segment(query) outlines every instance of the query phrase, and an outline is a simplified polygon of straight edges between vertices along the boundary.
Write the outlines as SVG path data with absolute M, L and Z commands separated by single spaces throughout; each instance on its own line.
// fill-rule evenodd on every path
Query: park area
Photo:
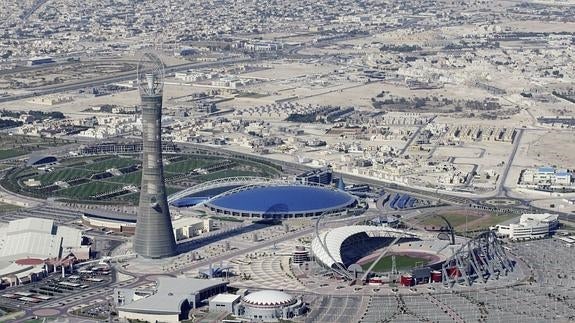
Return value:
M 139 155 L 103 155 L 67 158 L 54 165 L 41 169 L 27 166 L 23 166 L 10 173 L 2 181 L 2 185 L 6 188 L 17 193 L 38 198 L 56 198 L 69 201 L 97 202 L 133 205 L 138 204 L 139 190 L 142 175 L 141 168 L 141 163 Z M 226 177 L 245 176 L 277 177 L 281 174 L 278 169 L 266 163 L 224 156 L 212 156 L 197 154 L 180 154 L 164 154 L 164 171 L 167 193 L 171 194 L 195 184 Z
M 0 133 L 0 160 L 12 158 L 27 154 L 36 151 L 61 145 L 68 143 L 68 141 L 55 138 L 46 138 L 33 136 L 15 135 L 3 133 Z

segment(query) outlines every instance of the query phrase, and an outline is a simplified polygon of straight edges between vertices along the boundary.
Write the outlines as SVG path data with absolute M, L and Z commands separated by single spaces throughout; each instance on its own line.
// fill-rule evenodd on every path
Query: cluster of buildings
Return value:
M 123 135 L 141 130 L 141 119 L 133 115 L 123 115 L 113 116 L 100 115 L 82 118 L 45 120 L 41 122 L 29 122 L 11 131 L 16 134 L 32 136 L 61 137 L 71 135 L 75 135 L 97 139 L 104 139 Z M 26 118 L 25 114 L 20 118 Z
M 243 289 L 236 294 L 226 293 L 228 282 L 220 279 L 205 279 L 159 277 L 155 289 L 147 290 L 125 289 L 115 289 L 113 295 L 119 318 L 126 320 L 138 320 L 142 321 L 175 323 L 188 319 L 190 311 L 207 304 L 210 312 L 221 312 L 233 314 L 237 318 L 243 321 L 274 322 L 291 319 L 305 313 L 306 306 L 301 299 L 280 291 L 265 290 L 252 292 Z
M 448 130 L 447 137 L 454 141 L 464 141 L 469 140 L 476 141 L 499 142 L 512 142 L 517 132 L 512 128 L 502 128 L 470 126 L 458 126 L 452 128 Z
M 83 213 L 81 220 L 83 224 L 88 227 L 92 228 L 131 235 L 135 234 L 136 222 L 136 216 L 125 214 L 114 214 L 111 212 L 101 212 L 95 210 Z M 213 229 L 213 222 L 210 218 L 202 219 L 187 216 L 175 216 L 172 221 L 173 233 L 176 241 L 184 240 L 209 232 Z
M 223 35 L 237 37 L 260 32 L 284 32 L 289 29 L 294 32 L 325 31 L 337 21 L 342 31 L 363 29 L 368 30 L 407 22 L 409 17 L 415 14 L 426 20 L 431 19 L 426 14 L 438 12 L 437 8 L 429 3 L 413 5 L 396 5 L 392 3 L 375 12 L 371 7 L 352 3 L 321 1 L 317 3 L 298 1 L 287 3 L 268 3 L 264 6 L 246 1 L 231 3 L 211 2 L 199 5 L 170 1 L 159 10 L 154 4 L 140 3 L 133 6 L 113 6 L 114 2 L 110 0 L 98 5 L 89 3 L 71 4 L 63 0 L 40 7 L 23 5 L 11 0 L 6 6 L 12 14 L 0 15 L 2 26 L 7 30 L 0 45 L 0 56 L 11 58 L 80 53 L 84 50 L 83 42 L 91 42 L 91 53 L 110 53 L 137 49 L 150 39 L 159 39 L 167 44 L 198 40 L 201 34 L 201 40 L 219 39 Z M 269 51 L 281 48 L 281 44 L 275 41 L 253 40 L 238 41 L 232 38 L 229 45 L 237 44 L 233 49 L 252 51 Z M 14 38 L 22 40 L 16 44 L 12 42 Z M 59 12 L 59 8 L 66 8 L 66 13 Z M 448 20 L 444 17 L 433 20 Z M 332 35 L 317 35 L 324 38 Z

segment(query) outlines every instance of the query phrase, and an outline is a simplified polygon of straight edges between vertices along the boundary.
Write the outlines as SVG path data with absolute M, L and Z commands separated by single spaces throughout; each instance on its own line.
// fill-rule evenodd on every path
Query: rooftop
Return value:
M 157 292 L 149 297 L 135 301 L 119 308 L 122 310 L 132 312 L 148 313 L 153 314 L 176 314 L 181 312 L 181 304 L 192 296 L 205 290 L 211 288 L 224 284 L 228 285 L 228 282 L 218 279 L 202 279 L 184 278 L 158 277 L 157 282 Z
M 334 189 L 316 186 L 294 185 L 284 185 L 280 186 L 271 186 L 253 187 L 238 191 L 218 197 L 208 203 L 215 207 L 235 211 L 256 212 L 270 214 L 277 213 L 300 212 L 318 212 L 346 207 L 354 202 L 355 198 L 350 194 Z
M 241 299 L 246 303 L 256 305 L 286 305 L 294 303 L 297 300 L 291 295 L 281 291 L 271 290 L 265 290 L 248 294 Z
M 240 295 L 228 294 L 219 294 L 217 295 L 211 299 L 211 302 L 218 302 L 229 303 L 234 302 L 240 298 L 241 297 Z

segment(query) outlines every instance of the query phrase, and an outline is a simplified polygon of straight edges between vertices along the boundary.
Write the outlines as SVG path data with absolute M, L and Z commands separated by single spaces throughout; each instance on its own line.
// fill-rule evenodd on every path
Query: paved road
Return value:
M 32 97 L 68 91 L 78 90 L 84 88 L 98 86 L 135 79 L 136 75 L 135 71 L 131 71 L 100 78 L 85 80 L 80 80 L 75 82 L 48 86 L 31 89 L 32 92 L 0 98 L 0 103 L 5 102 L 24 99 Z M 165 68 L 165 73 L 168 74 L 193 68 L 197 69 L 202 68 L 214 67 L 240 63 L 245 63 L 254 60 L 250 58 L 234 58 L 215 62 L 197 63 L 189 63 L 170 66 Z
M 517 134 L 514 140 L 513 147 L 511 152 L 502 172 L 496 187 L 495 195 L 499 197 L 507 197 L 508 192 L 506 186 L 505 188 L 505 183 L 510 170 L 513 164 L 515 156 L 518 150 L 524 130 L 520 128 L 521 129 L 517 129 Z
M 422 129 L 429 124 L 433 122 L 434 119 L 435 121 L 436 116 L 433 116 L 429 121 L 427 124 L 419 126 L 414 134 L 411 136 L 406 144 L 400 152 L 399 154 L 402 155 L 404 155 L 407 150 L 411 145 L 414 140 L 418 137 Z

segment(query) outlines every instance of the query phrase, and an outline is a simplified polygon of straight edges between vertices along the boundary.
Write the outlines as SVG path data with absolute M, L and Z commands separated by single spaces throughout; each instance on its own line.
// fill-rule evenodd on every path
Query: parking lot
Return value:
M 402 293 L 383 295 L 378 291 L 369 296 L 354 294 L 349 286 L 344 287 L 341 292 L 347 291 L 348 295 L 333 295 L 317 296 L 311 303 L 311 311 L 305 322 L 339 322 L 356 321 L 368 323 L 383 322 L 495 322 L 504 323 L 571 322 L 575 320 L 575 250 L 563 241 L 552 239 L 507 244 L 508 250 L 528 265 L 525 269 L 525 278 L 521 281 L 514 281 L 515 277 L 495 283 L 485 284 L 476 284 L 471 287 L 456 286 L 453 290 L 439 286 L 434 289 L 420 288 L 410 294 Z M 372 288 L 365 285 L 364 289 Z
M 76 271 L 74 275 L 70 275 L 64 278 L 58 273 L 54 273 L 50 276 L 40 281 L 9 288 L 3 291 L 0 295 L 0 304 L 7 307 L 15 309 L 20 309 L 31 305 L 50 304 L 55 304 L 59 306 L 64 306 L 69 301 L 73 301 L 92 296 L 97 293 L 98 289 L 109 284 L 113 279 L 107 270 L 84 268 Z

